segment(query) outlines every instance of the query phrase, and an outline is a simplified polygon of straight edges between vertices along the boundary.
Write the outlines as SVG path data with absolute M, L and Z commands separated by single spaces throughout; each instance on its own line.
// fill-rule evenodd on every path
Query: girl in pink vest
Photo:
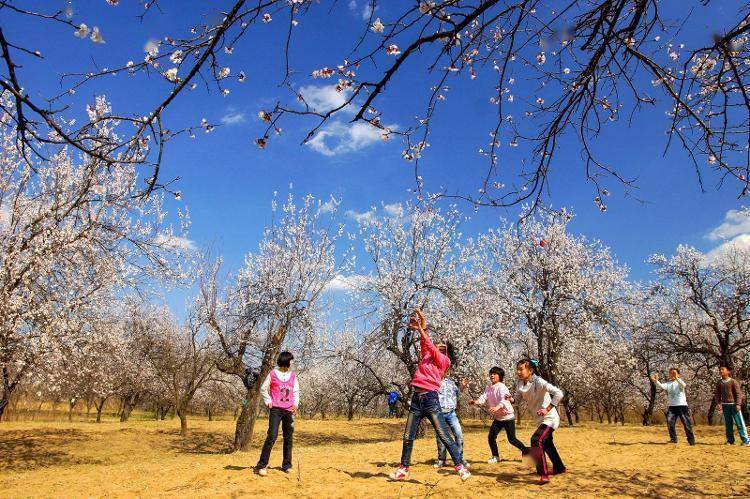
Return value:
M 269 410 L 269 428 L 256 469 L 259 475 L 266 476 L 270 454 L 278 436 L 279 425 L 282 425 L 283 439 L 283 452 L 282 471 L 289 472 L 292 468 L 292 439 L 294 428 L 294 416 L 297 412 L 299 400 L 299 387 L 296 375 L 291 369 L 294 357 L 288 350 L 280 353 L 277 362 L 278 368 L 271 371 L 261 386 L 261 394 L 265 404 Z

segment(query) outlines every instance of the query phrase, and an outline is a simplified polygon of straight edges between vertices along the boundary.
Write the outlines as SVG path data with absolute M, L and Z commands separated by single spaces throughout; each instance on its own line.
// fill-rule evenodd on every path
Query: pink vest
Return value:
M 285 410 L 291 410 L 295 404 L 294 397 L 294 387 L 296 376 L 294 372 L 291 372 L 289 379 L 286 381 L 282 381 L 276 374 L 276 370 L 275 369 L 270 372 L 270 393 L 273 407 Z

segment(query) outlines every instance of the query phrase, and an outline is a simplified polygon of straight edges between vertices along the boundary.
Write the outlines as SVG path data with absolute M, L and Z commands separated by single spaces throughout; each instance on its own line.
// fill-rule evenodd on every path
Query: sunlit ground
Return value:
M 641 496 L 750 495 L 747 464 L 750 460 L 750 448 L 724 445 L 723 427 L 697 427 L 698 445 L 689 448 L 682 437 L 678 445 L 667 445 L 666 428 L 591 424 L 561 429 L 554 436 L 570 473 L 554 477 L 551 484 L 539 487 L 535 476 L 501 435 L 500 449 L 507 461 L 493 465 L 487 464 L 486 428 L 479 421 L 467 424 L 466 455 L 472 466 L 473 478 L 463 484 L 450 468 L 438 471 L 432 467 L 436 445 L 431 431 L 415 444 L 411 479 L 403 483 L 389 483 L 385 477 L 399 459 L 403 421 L 370 419 L 347 421 L 298 420 L 296 424 L 294 471 L 287 475 L 280 470 L 280 440 L 273 452 L 269 476 L 264 478 L 252 473 L 267 422 L 260 419 L 252 452 L 227 454 L 233 431 L 233 421 L 192 420 L 190 435 L 180 438 L 176 420 L 88 423 L 2 422 L 0 428 L 0 497 L 194 496 L 245 497 L 473 497 L 547 495 L 572 497 L 614 495 Z M 520 429 L 520 439 L 528 441 L 532 428 L 525 426 Z

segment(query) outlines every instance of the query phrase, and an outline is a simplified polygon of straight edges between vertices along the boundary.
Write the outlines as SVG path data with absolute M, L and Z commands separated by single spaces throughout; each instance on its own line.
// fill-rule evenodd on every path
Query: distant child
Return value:
M 438 394 L 443 376 L 450 366 L 451 362 L 448 356 L 440 351 L 433 343 L 425 330 L 426 323 L 421 311 L 415 308 L 415 315 L 410 319 L 409 330 L 418 330 L 420 337 L 420 346 L 421 358 L 411 382 L 414 392 L 411 403 L 403 440 L 403 445 L 400 466 L 389 475 L 390 480 L 403 480 L 409 477 L 411 454 L 416 433 L 423 418 L 428 418 L 439 438 L 446 447 L 451 456 L 457 472 L 462 480 L 467 480 L 471 475 L 464 465 L 461 450 L 451 436 L 441 409 Z
M 458 398 L 460 394 L 460 390 L 457 384 L 450 378 L 446 376 L 442 381 L 438 393 L 439 401 L 444 420 L 453 434 L 457 446 L 463 455 L 463 432 L 459 418 L 456 412 Z M 447 449 L 436 432 L 437 449 L 438 455 L 437 461 L 434 466 L 436 468 L 441 468 L 445 465 Z M 440 352 L 447 355 L 453 361 L 453 350 L 452 345 L 448 342 L 443 342 L 436 345 Z M 468 463 L 464 460 L 463 464 L 468 468 Z
M 489 372 L 491 386 L 488 386 L 480 397 L 469 402 L 470 405 L 483 405 L 487 406 L 494 419 L 488 434 L 488 443 L 492 454 L 488 461 L 489 465 L 502 461 L 497 445 L 497 437 L 501 431 L 505 430 L 509 443 L 519 449 L 522 453 L 526 452 L 526 446 L 516 438 L 515 429 L 515 416 L 513 406 L 509 401 L 510 391 L 504 383 L 504 370 L 499 367 L 492 367 Z
M 550 474 L 559 474 L 565 473 L 566 469 L 555 447 L 553 440 L 553 432 L 559 427 L 560 419 L 557 407 L 564 395 L 562 391 L 536 374 L 538 361 L 525 359 L 518 362 L 516 367 L 517 379 L 515 395 L 507 398 L 514 403 L 522 399 L 526 401 L 526 405 L 533 416 L 538 427 L 531 438 L 531 444 L 526 453 L 532 457 L 536 463 L 537 472 L 540 477 L 540 484 L 550 483 Z M 549 455 L 553 468 L 550 473 L 547 464 L 546 455 Z
M 283 433 L 283 452 L 282 471 L 289 472 L 292 468 L 292 449 L 294 425 L 294 417 L 297 413 L 300 396 L 299 384 L 295 373 L 291 370 L 294 357 L 290 352 L 284 351 L 279 354 L 277 361 L 278 368 L 272 370 L 261 386 L 261 394 L 265 404 L 269 409 L 269 426 L 266 439 L 258 462 L 255 468 L 260 476 L 266 476 L 271 451 L 278 436 L 279 425 L 281 424 Z
M 676 424 L 677 417 L 681 420 L 685 430 L 688 442 L 691 446 L 695 444 L 695 438 L 692 429 L 692 425 L 685 392 L 686 384 L 682 378 L 677 368 L 669 368 L 669 377 L 670 381 L 663 383 L 659 382 L 656 374 L 651 376 L 652 381 L 660 388 L 666 391 L 668 396 L 668 406 L 667 421 L 669 434 L 671 443 L 677 443 Z
M 733 425 L 737 426 L 739 435 L 743 445 L 750 446 L 750 440 L 748 437 L 744 420 L 741 412 L 742 398 L 742 390 L 739 382 L 731 377 L 731 370 L 727 365 L 723 365 L 719 368 L 721 379 L 717 382 L 714 396 L 717 403 L 721 403 L 725 424 L 727 443 L 729 445 L 733 445 L 735 441 Z
M 398 399 L 398 393 L 395 391 L 390 391 L 388 394 L 388 402 L 389 414 L 388 412 L 389 417 L 396 417 L 396 407 Z

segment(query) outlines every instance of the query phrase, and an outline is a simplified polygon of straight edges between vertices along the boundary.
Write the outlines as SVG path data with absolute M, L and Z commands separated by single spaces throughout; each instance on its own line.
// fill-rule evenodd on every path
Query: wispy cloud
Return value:
M 713 241 L 723 240 L 744 234 L 750 234 L 750 208 L 739 210 L 731 209 L 725 215 L 724 222 L 714 229 L 708 234 L 708 238 Z
M 161 246 L 178 249 L 193 251 L 197 249 L 195 242 L 187 238 L 170 234 L 159 233 L 154 240 L 154 243 Z
M 336 199 L 332 196 L 327 202 L 320 204 L 320 213 L 331 213 L 337 210 L 339 205 L 340 205 L 341 201 Z
M 376 217 L 376 213 L 375 208 L 371 208 L 373 209 L 363 212 L 359 212 L 352 210 L 346 210 L 346 216 L 352 219 L 360 224 L 365 223 L 370 223 L 375 221 Z
M 333 292 L 350 291 L 355 289 L 366 281 L 367 277 L 363 275 L 348 275 L 337 274 L 327 285 L 325 289 L 326 291 Z
M 726 212 L 723 222 L 706 235 L 709 240 L 716 242 L 723 241 L 720 245 L 706 253 L 706 260 L 713 261 L 722 255 L 732 251 L 750 251 L 750 208 L 745 208 L 738 210 L 733 209 Z
M 332 110 L 344 105 L 349 96 L 350 91 L 346 89 L 339 91 L 336 89 L 336 85 L 328 85 L 322 86 L 311 85 L 300 87 L 299 93 L 312 110 L 320 113 L 324 113 Z M 343 112 L 354 113 L 353 109 L 350 105 L 341 110 Z
M 239 112 L 231 108 L 230 108 L 224 116 L 220 118 L 221 123 L 228 126 L 241 124 L 246 122 L 246 117 L 245 113 Z
M 345 215 L 358 223 L 369 223 L 375 221 L 377 218 L 377 207 L 372 206 L 369 211 L 359 212 L 352 210 L 347 210 Z M 395 218 L 402 218 L 404 215 L 404 209 L 402 203 L 393 203 L 389 204 L 382 204 L 384 217 Z
M 308 142 L 308 146 L 315 151 L 327 156 L 335 156 L 355 152 L 365 148 L 383 140 L 382 131 L 366 122 L 346 123 L 337 120 L 332 122 L 320 131 Z M 388 128 L 394 129 L 396 127 L 392 126 Z

